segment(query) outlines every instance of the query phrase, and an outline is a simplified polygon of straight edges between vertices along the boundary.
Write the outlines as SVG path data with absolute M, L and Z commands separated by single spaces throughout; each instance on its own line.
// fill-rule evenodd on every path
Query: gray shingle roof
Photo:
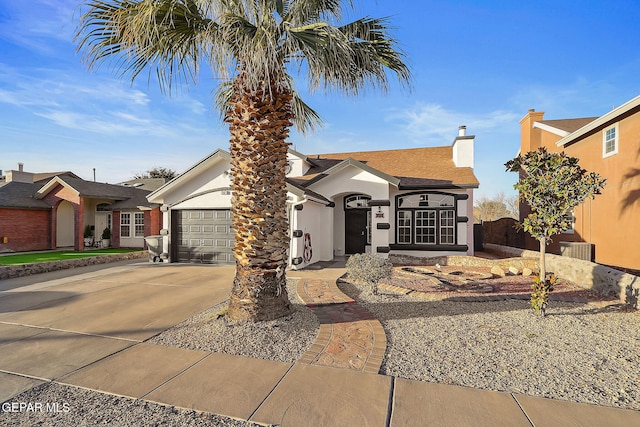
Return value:
M 134 179 L 116 184 L 131 187 L 152 191 L 154 191 L 163 186 L 167 181 L 165 178 L 141 178 L 137 179 Z
M 41 187 L 41 185 L 28 183 L 14 182 L 10 182 L 0 186 L 0 207 L 9 208 L 43 209 L 49 209 L 52 207 L 44 201 L 35 198 L 34 195 Z
M 139 194 L 149 194 L 149 191 L 140 189 L 117 185 L 95 182 L 72 178 L 67 176 L 59 178 L 78 192 L 81 197 L 111 199 L 117 201 L 127 200 Z
M 57 177 L 79 193 L 81 197 L 113 200 L 110 210 L 135 209 L 139 207 L 154 207 L 158 205 L 147 202 L 146 197 L 151 191 L 142 189 L 110 184 L 87 181 L 67 175 Z M 51 205 L 35 196 L 38 192 L 51 181 L 32 183 L 11 182 L 0 185 L 0 207 L 9 208 L 50 209 Z

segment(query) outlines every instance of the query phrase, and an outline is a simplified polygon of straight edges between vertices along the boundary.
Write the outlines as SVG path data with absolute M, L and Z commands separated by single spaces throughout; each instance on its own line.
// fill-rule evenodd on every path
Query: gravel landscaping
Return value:
M 342 282 L 339 288 L 375 315 L 381 322 L 387 335 L 387 349 L 381 370 L 382 374 L 415 380 L 450 384 L 630 409 L 640 410 L 640 313 L 615 304 L 606 306 L 551 301 L 545 318 L 535 317 L 528 301 L 510 299 L 499 301 L 475 302 L 426 301 L 407 296 L 382 292 L 375 296 L 369 287 Z
M 0 423 L 4 426 L 51 426 L 78 427 L 103 425 L 117 427 L 161 426 L 184 427 L 226 426 L 231 427 L 256 427 L 260 425 L 251 422 L 236 420 L 226 417 L 147 402 L 53 383 L 45 383 L 13 398 L 10 402 L 24 402 L 57 405 L 51 410 L 35 410 L 0 414 Z
M 147 341 L 150 343 L 190 349 L 216 352 L 292 363 L 298 360 L 313 343 L 320 328 L 319 322 L 315 314 L 302 303 L 297 296 L 294 280 L 288 280 L 287 291 L 296 311 L 292 315 L 280 319 L 255 324 L 245 323 L 235 324 L 228 322 L 224 314 L 229 302 L 224 302 L 190 318 Z

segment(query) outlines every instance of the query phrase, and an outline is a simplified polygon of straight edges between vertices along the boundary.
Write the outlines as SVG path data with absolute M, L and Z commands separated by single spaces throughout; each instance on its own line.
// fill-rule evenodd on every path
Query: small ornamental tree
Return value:
M 507 171 L 521 172 L 519 181 L 514 187 L 531 208 L 531 212 L 522 222 L 521 227 L 540 243 L 540 276 L 534 281 L 531 303 L 537 314 L 544 316 L 549 294 L 553 289 L 556 276 L 546 277 L 545 249 L 553 236 L 569 229 L 571 225 L 569 218 L 574 208 L 589 198 L 601 193 L 606 180 L 596 173 L 587 171 L 579 166 L 577 158 L 567 156 L 564 152 L 552 154 L 542 147 L 535 151 L 530 151 L 511 160 L 505 164 Z

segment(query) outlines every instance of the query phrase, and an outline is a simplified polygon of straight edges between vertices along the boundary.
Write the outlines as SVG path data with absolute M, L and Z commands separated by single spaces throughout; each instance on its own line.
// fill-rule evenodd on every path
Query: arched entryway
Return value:
M 63 201 L 57 206 L 56 217 L 56 247 L 74 247 L 74 207 L 69 201 Z
M 366 246 L 371 243 L 371 211 L 369 206 L 370 196 L 362 194 L 352 194 L 344 198 L 345 222 L 345 254 L 349 254 L 364 253 Z

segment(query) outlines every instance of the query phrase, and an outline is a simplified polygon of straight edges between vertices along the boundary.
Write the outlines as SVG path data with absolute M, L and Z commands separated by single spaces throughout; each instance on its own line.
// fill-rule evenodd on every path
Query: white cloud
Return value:
M 441 105 L 417 103 L 412 108 L 394 111 L 386 118 L 387 122 L 397 122 L 403 133 L 413 142 L 423 145 L 427 143 L 436 143 L 441 145 L 443 140 L 448 141 L 457 135 L 458 126 L 466 125 L 470 134 L 476 134 L 484 131 L 495 130 L 503 126 L 511 125 L 519 119 L 518 114 L 508 111 L 500 110 L 479 114 L 471 114 L 448 110 Z

